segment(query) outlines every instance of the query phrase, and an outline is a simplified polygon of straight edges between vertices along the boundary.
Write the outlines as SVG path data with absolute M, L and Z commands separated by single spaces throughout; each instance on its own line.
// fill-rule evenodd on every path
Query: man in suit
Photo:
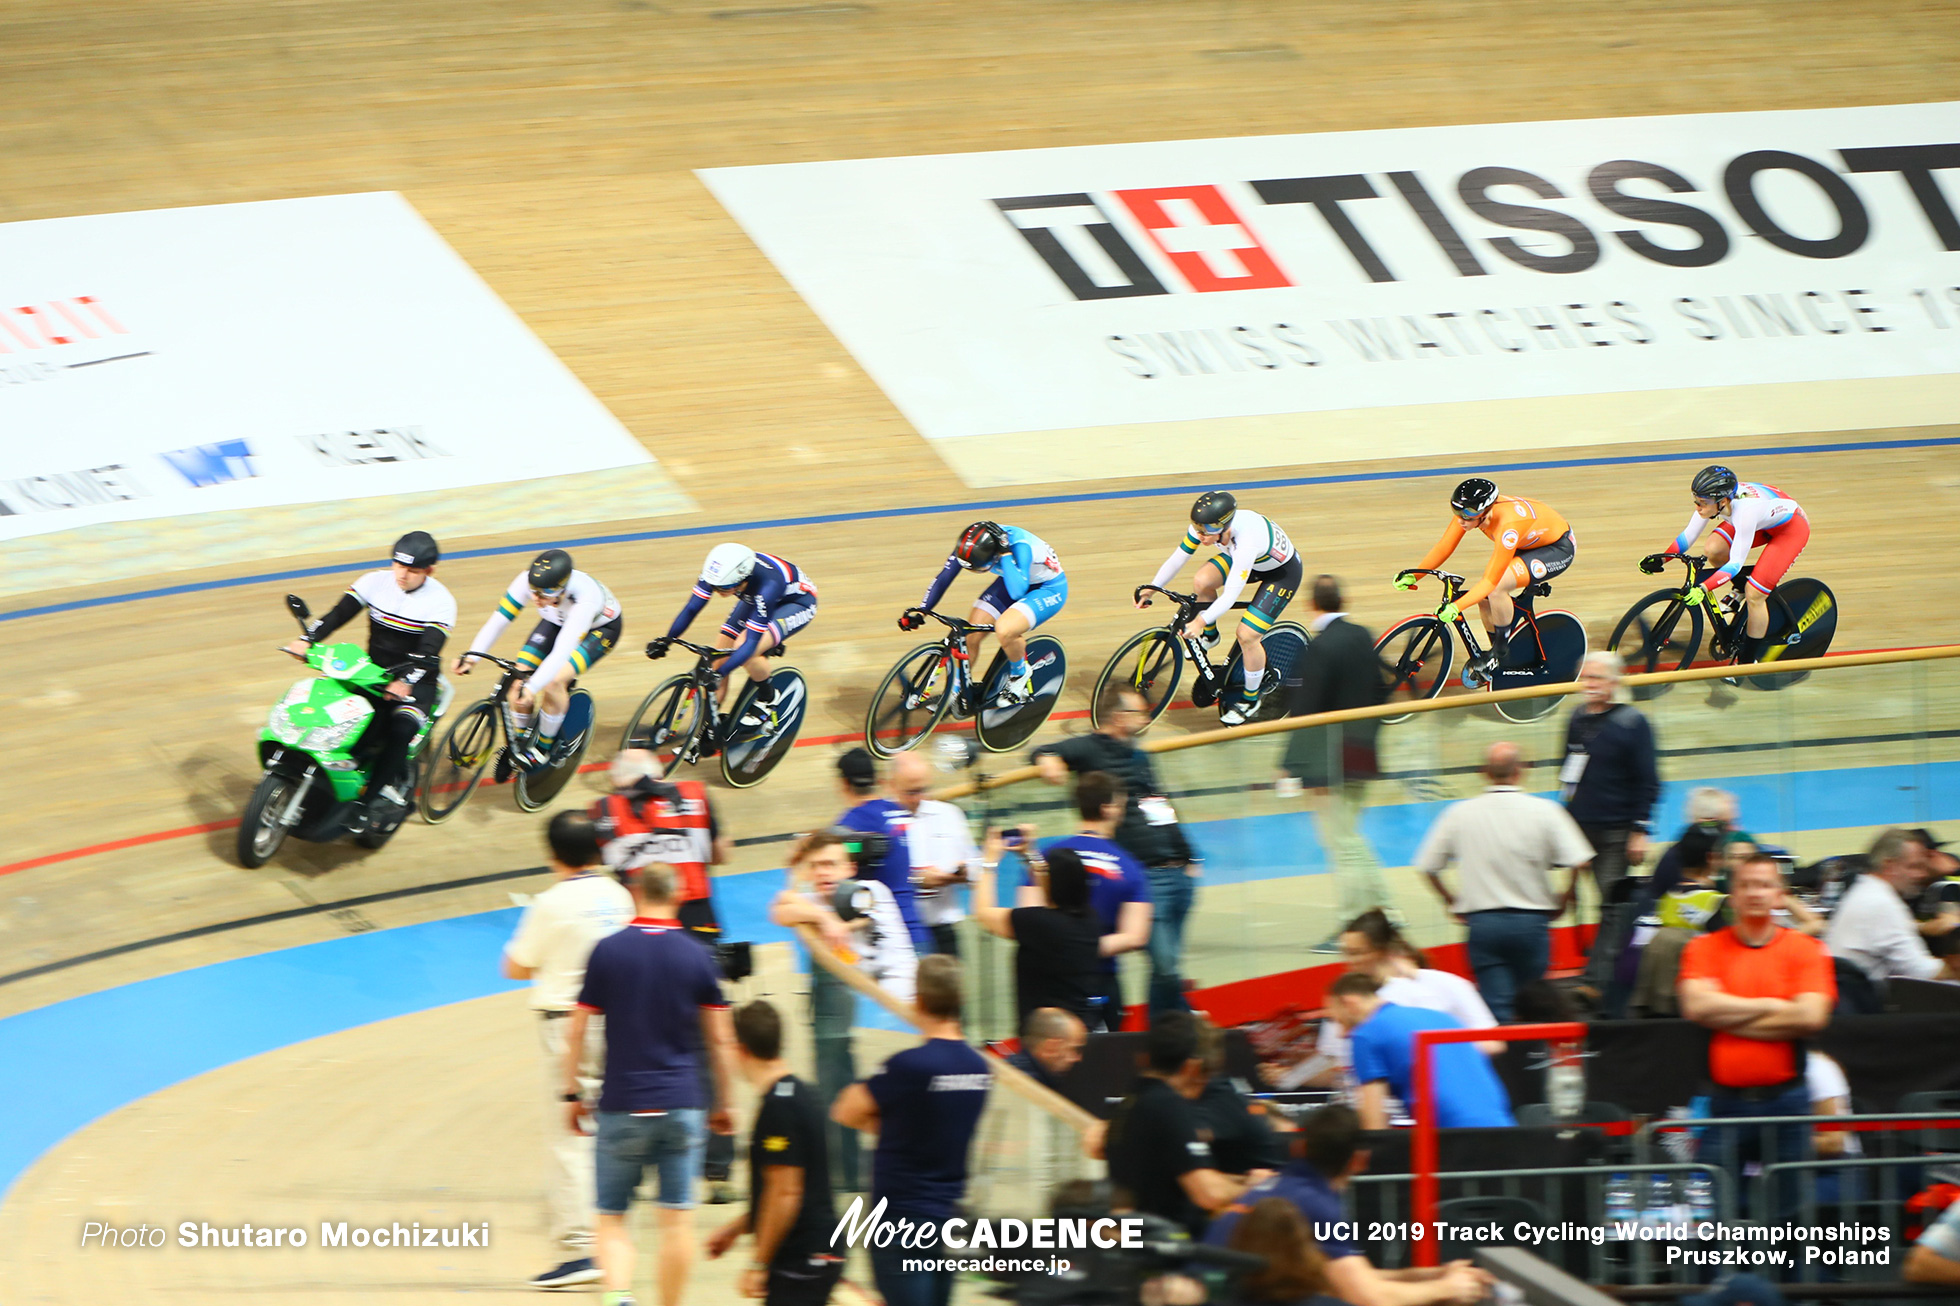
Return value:
M 1392 900 L 1379 863 L 1359 827 L 1366 782 L 1378 775 L 1376 748 L 1380 719 L 1365 719 L 1291 732 L 1282 767 L 1305 788 L 1316 816 L 1316 828 L 1329 864 L 1335 869 L 1339 899 L 1336 930 L 1314 951 L 1338 952 L 1338 927 L 1373 907 L 1389 907 Z M 1303 715 L 1377 705 L 1385 701 L 1385 685 L 1371 632 L 1346 617 L 1337 578 L 1323 573 L 1312 583 L 1309 600 L 1312 640 L 1297 669 L 1301 679 L 1288 704 L 1288 715 Z

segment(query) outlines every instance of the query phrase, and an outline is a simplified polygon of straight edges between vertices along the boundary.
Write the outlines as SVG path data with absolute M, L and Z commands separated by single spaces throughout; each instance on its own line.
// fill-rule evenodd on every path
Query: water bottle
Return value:
M 1649 1176 L 1646 1198 L 1640 1216 L 1640 1222 L 1643 1228 L 1653 1228 L 1672 1222 L 1675 1218 L 1675 1185 L 1671 1174 L 1657 1173 Z
M 1609 1237 L 1618 1238 L 1622 1222 L 1630 1223 L 1636 1219 L 1635 1188 L 1628 1172 L 1616 1172 L 1610 1175 L 1603 1194 L 1605 1220 L 1609 1230 Z
M 1692 1173 L 1682 1182 L 1690 1219 L 1696 1222 L 1714 1219 L 1716 1214 L 1714 1185 L 1710 1176 L 1705 1173 Z

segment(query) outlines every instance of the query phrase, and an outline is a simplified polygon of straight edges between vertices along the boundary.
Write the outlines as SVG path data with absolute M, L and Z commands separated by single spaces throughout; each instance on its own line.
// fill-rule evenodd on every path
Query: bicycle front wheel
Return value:
M 944 718 L 951 704 L 952 660 L 943 643 L 926 643 L 911 650 L 890 669 L 874 693 L 866 715 L 865 740 L 869 751 L 886 758 L 910 749 L 924 739 Z
M 1090 716 L 1092 727 L 1102 728 L 1101 706 L 1106 690 L 1113 684 L 1135 689 L 1146 700 L 1148 716 L 1140 731 L 1156 721 L 1168 707 L 1180 680 L 1184 654 L 1179 640 L 1166 629 L 1154 628 L 1136 633 L 1112 655 L 1101 671 L 1092 689 Z
M 1392 628 L 1375 645 L 1386 688 L 1385 702 L 1402 703 L 1431 699 L 1439 695 L 1448 680 L 1453 664 L 1455 649 L 1450 630 L 1439 618 L 1432 615 L 1412 617 Z M 1406 721 L 1411 713 L 1382 717 L 1385 725 Z
M 494 755 L 499 737 L 498 708 L 494 700 L 486 697 L 455 718 L 437 746 L 428 752 L 418 803 L 425 823 L 440 824 L 465 805 Z
M 1606 648 L 1620 655 L 1629 673 L 1666 672 L 1690 667 L 1702 641 L 1704 616 L 1700 608 L 1683 605 L 1676 590 L 1656 590 L 1632 605 L 1610 635 Z M 1645 702 L 1663 694 L 1672 686 L 1661 684 L 1631 686 L 1634 699 Z
M 657 686 L 641 703 L 622 734 L 620 750 L 644 749 L 655 753 L 664 770 L 671 769 L 677 758 L 704 727 L 708 707 L 705 696 L 692 676 L 684 674 L 675 676 Z

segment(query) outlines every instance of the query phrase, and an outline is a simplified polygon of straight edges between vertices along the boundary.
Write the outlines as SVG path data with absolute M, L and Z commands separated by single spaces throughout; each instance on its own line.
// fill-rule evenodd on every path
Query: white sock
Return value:
M 512 719 L 516 729 L 520 732 L 527 730 L 531 727 L 534 717 L 529 713 L 514 713 Z
M 567 713 L 544 713 L 541 718 L 540 738 L 554 741 Z

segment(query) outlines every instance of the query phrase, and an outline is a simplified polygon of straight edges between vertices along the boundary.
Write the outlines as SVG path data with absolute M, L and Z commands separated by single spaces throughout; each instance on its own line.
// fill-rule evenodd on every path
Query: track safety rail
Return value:
M 1446 1043 L 1541 1041 L 1552 1043 L 1583 1043 L 1588 1029 L 1583 1022 L 1557 1022 L 1479 1029 L 1418 1030 L 1415 1039 L 1412 1084 L 1414 1127 L 1411 1142 L 1411 1167 L 1415 1175 L 1411 1207 L 1412 1218 L 1422 1224 L 1434 1223 L 1438 1198 L 1438 1145 L 1431 1048 Z M 1439 1243 L 1432 1238 L 1418 1241 L 1413 1251 L 1418 1267 L 1439 1266 Z

